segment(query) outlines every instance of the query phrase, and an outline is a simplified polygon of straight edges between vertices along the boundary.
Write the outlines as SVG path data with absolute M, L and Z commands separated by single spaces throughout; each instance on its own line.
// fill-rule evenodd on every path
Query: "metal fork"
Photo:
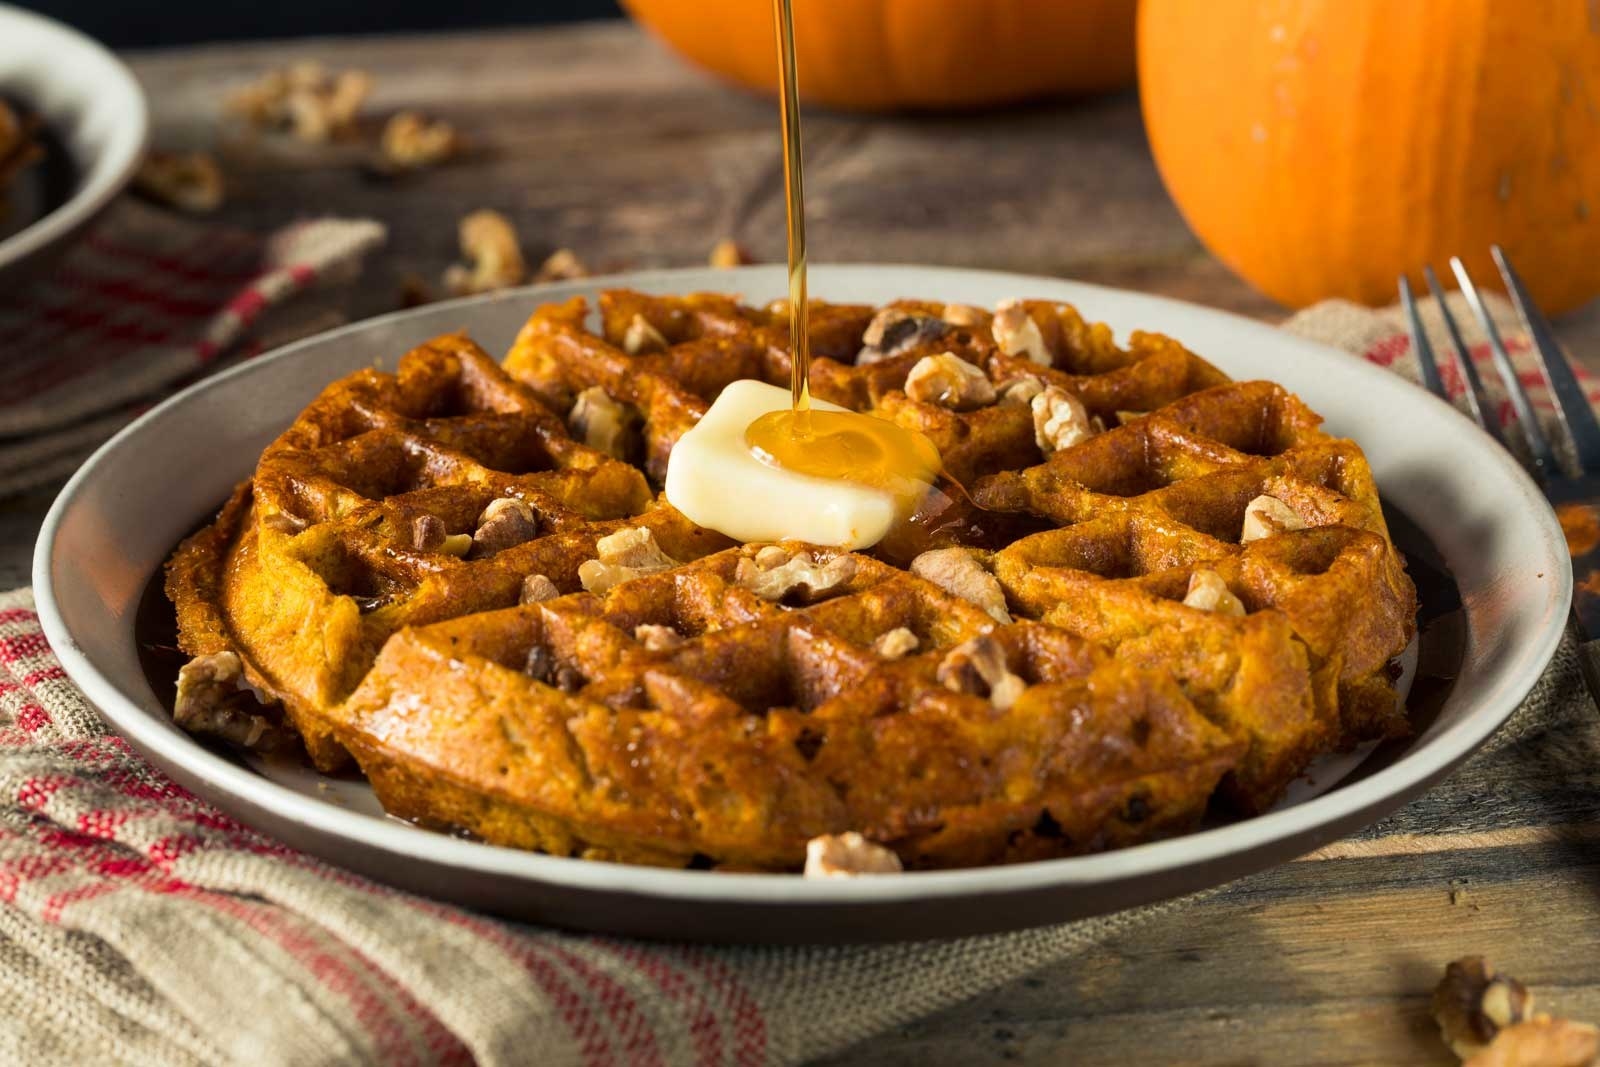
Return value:
M 1600 702 L 1600 596 L 1586 588 L 1592 584 L 1600 586 L 1600 546 L 1572 534 L 1585 529 L 1600 532 L 1600 426 L 1569 362 L 1556 343 L 1549 323 L 1533 302 L 1505 253 L 1497 244 L 1490 251 L 1515 308 L 1529 336 L 1577 466 L 1575 474 L 1565 469 L 1533 410 L 1533 406 L 1477 288 L 1461 260 L 1453 257 L 1449 263 L 1463 296 L 1488 341 L 1495 366 L 1528 447 L 1527 466 L 1551 502 L 1568 533 L 1575 585 L 1571 626 L 1579 643 L 1581 670 L 1593 698 Z M 1508 447 L 1496 413 L 1490 410 L 1481 379 L 1431 266 L 1423 274 L 1439 308 L 1466 391 L 1469 414 L 1495 440 Z M 1409 278 L 1399 278 L 1400 296 L 1424 386 L 1446 401 L 1450 400 L 1419 314 Z

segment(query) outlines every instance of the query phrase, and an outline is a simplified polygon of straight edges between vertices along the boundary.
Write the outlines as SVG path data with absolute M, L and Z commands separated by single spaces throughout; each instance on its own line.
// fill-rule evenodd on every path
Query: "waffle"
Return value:
M 1385 529 L 1370 471 L 1356 445 L 1321 432 L 1317 415 L 1272 383 L 1235 383 L 1172 340 L 1136 332 L 1124 348 L 1068 306 L 1030 301 L 1008 312 L 1004 331 L 982 310 L 910 300 L 879 308 L 820 304 L 812 307 L 813 393 L 928 433 L 964 487 L 869 553 L 839 553 L 804 544 L 741 545 L 692 524 L 656 494 L 674 445 L 732 380 L 788 381 L 787 311 L 711 294 L 666 298 L 619 290 L 600 295 L 597 327 L 583 299 L 537 308 L 501 367 L 464 336 L 444 336 L 405 355 L 394 375 L 365 370 L 331 385 L 262 456 L 254 477 L 167 565 L 182 646 L 228 706 L 206 716 L 178 701 L 187 726 L 253 742 L 285 737 L 325 772 L 356 763 L 391 814 L 512 846 L 598 859 L 739 870 L 797 870 L 811 838 L 857 830 L 913 867 L 967 866 L 1081 853 L 1186 832 L 1217 802 L 1248 814 L 1269 807 L 1318 754 L 1406 731 L 1391 666 L 1412 636 L 1416 597 Z M 1011 402 L 1015 385 L 1068 389 L 1108 430 L 1046 453 L 1028 403 Z M 932 399 L 906 380 L 925 357 L 950 352 L 980 369 L 999 398 L 970 406 Z M 1263 494 L 1287 504 L 1304 526 L 1240 544 L 1247 506 Z M 1195 575 L 1219 579 L 1243 609 L 1236 616 L 1183 603 Z M 515 502 L 520 533 L 503 545 L 486 532 Z M 597 395 L 612 409 L 607 433 L 579 415 Z M 622 542 L 649 551 L 612 566 L 595 560 Z M 1031 343 L 1007 343 L 1020 320 Z

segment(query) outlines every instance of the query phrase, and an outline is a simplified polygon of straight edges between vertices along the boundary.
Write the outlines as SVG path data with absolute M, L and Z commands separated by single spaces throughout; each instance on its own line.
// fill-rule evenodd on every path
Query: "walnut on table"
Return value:
M 162 204 L 190 213 L 202 214 L 216 211 L 223 202 L 225 187 L 221 170 L 213 157 L 203 152 L 177 153 L 150 151 L 134 177 L 134 186 L 138 192 Z
M 728 269 L 756 262 L 744 248 L 731 238 L 723 238 L 713 247 L 708 258 L 709 265 L 714 268 Z
M 534 276 L 534 282 L 543 284 L 553 282 L 572 280 L 588 277 L 590 273 L 587 267 L 572 249 L 563 247 L 555 250 L 543 262 Z
M 226 109 L 242 117 L 254 127 L 265 129 L 286 129 L 299 139 L 309 143 L 321 143 L 353 134 L 360 109 L 371 92 L 371 79 L 365 72 L 354 70 L 331 73 L 318 63 L 305 62 L 267 73 L 258 81 L 235 92 L 227 101 Z
M 1446 1044 L 1464 1061 L 1464 1067 L 1591 1067 L 1600 1057 L 1600 1031 L 1590 1025 L 1534 1012 L 1532 995 L 1517 979 L 1497 972 L 1487 959 L 1475 955 L 1450 962 L 1432 997 L 1432 1011 Z
M 498 212 L 486 209 L 471 213 L 462 219 L 459 225 L 459 240 L 462 254 L 467 263 L 452 265 L 444 274 L 444 285 L 454 294 L 460 296 L 491 292 L 521 284 L 526 275 L 526 266 L 516 231 L 508 219 Z
M 461 155 L 466 147 L 466 141 L 449 122 L 439 119 L 429 119 L 416 111 L 402 111 L 392 116 L 385 125 L 379 140 L 379 160 L 382 167 L 394 172 L 418 170 L 442 164 Z

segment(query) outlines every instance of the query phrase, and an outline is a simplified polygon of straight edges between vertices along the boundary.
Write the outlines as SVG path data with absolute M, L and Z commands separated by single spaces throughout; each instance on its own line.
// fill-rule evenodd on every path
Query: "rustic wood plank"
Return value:
M 1486 952 L 1531 984 L 1553 1010 L 1600 1019 L 1600 857 L 1600 716 L 1582 716 L 1471 763 L 1399 814 L 1310 858 L 1246 879 L 1183 915 L 1130 933 L 1078 959 L 863 1045 L 829 1062 L 843 1065 L 1032 1063 L 1450 1063 L 1426 1016 L 1427 995 L 1444 961 L 1463 952 Z M 231 175 L 224 221 L 261 230 L 312 212 L 373 215 L 391 226 L 389 248 L 373 262 L 352 312 L 360 316 L 393 308 L 403 276 L 435 280 L 455 255 L 455 219 L 479 206 L 499 207 L 518 222 L 531 257 L 568 245 L 599 267 L 699 264 L 715 239 L 732 235 L 767 261 L 782 257 L 779 162 L 772 105 L 701 78 L 624 24 L 537 31 L 239 45 L 138 54 L 133 64 L 153 97 L 158 145 L 216 147 Z M 819 260 L 933 262 L 1041 272 L 1171 295 L 1272 320 L 1283 314 L 1200 249 L 1165 196 L 1140 131 L 1136 100 L 1130 96 L 1036 107 L 1003 114 L 902 119 L 807 116 L 812 243 Z M 470 160 L 411 180 L 381 183 L 362 175 L 360 146 L 315 150 L 217 125 L 219 100 L 263 71 L 308 56 L 369 70 L 377 81 L 369 127 L 395 108 L 416 107 L 452 120 L 479 146 Z M 0 503 L 0 583 L 22 584 L 48 492 Z M 1560 322 L 1561 337 L 1591 368 L 1600 369 L 1600 305 Z

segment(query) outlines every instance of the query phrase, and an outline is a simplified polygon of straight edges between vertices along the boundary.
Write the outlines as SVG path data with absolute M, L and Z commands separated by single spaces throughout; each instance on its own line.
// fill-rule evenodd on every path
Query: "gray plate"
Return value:
M 1176 337 L 1238 379 L 1271 378 L 1303 396 L 1334 430 L 1363 444 L 1387 502 L 1412 518 L 1460 589 L 1462 630 L 1457 678 L 1415 738 L 1362 764 L 1331 766 L 1278 810 L 1174 839 L 1099 855 L 976 870 L 910 873 L 894 877 L 809 881 L 791 876 L 658 870 L 524 853 L 433 833 L 374 814 L 360 786 L 320 789 L 301 772 L 268 773 L 207 749 L 174 727 L 142 671 L 132 629 L 141 591 L 178 539 L 250 472 L 261 450 L 326 383 L 361 366 L 391 366 L 408 347 L 443 331 L 466 327 L 490 351 L 502 351 L 535 303 L 621 284 L 652 292 L 737 291 L 752 301 L 783 295 L 781 267 L 646 273 L 507 293 L 391 315 L 321 335 L 203 382 L 151 411 L 101 448 L 62 491 L 44 525 L 35 560 L 35 588 L 44 629 L 69 673 L 119 732 L 174 778 L 222 808 L 301 849 L 383 881 L 445 900 L 539 922 L 617 933 L 717 941 L 800 942 L 925 938 L 998 931 L 1104 913 L 1216 885 L 1307 852 L 1397 808 L 1464 759 L 1506 718 L 1535 682 L 1559 641 L 1571 597 L 1571 576 L 1558 523 L 1533 483 L 1500 449 L 1457 412 L 1389 372 L 1250 320 L 1165 299 L 1044 278 L 951 269 L 890 266 L 823 266 L 812 270 L 812 291 L 827 301 L 881 302 L 907 295 L 985 305 L 1016 295 L 1069 301 L 1118 330 L 1148 329 Z

